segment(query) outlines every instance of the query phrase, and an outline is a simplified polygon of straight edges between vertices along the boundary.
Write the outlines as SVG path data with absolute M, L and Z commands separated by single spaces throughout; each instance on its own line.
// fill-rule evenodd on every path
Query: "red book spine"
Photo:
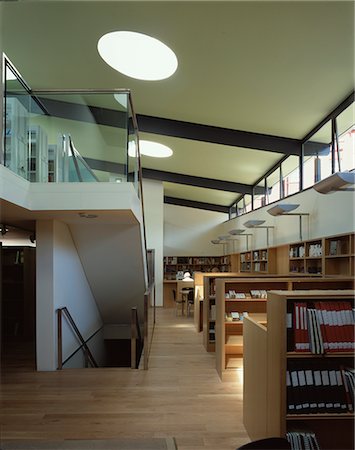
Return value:
M 317 311 L 317 315 L 318 321 L 320 325 L 321 335 L 322 338 L 324 351 L 327 352 L 329 347 L 329 344 L 327 338 L 326 327 L 325 318 L 322 309 L 322 303 L 320 302 L 315 302 L 315 307 Z
M 304 352 L 309 351 L 309 341 L 307 327 L 307 322 L 306 311 L 307 307 L 306 303 L 294 303 L 294 316 L 293 320 L 295 340 L 295 344 L 294 348 L 296 352 Z

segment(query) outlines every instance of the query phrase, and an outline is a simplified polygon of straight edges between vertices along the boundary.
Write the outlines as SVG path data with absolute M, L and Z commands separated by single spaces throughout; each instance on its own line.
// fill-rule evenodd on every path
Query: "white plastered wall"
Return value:
M 186 207 L 164 204 L 164 256 L 215 256 L 223 254 L 222 246 L 213 244 L 210 241 L 217 238 L 217 232 L 219 225 L 228 219 L 227 214 Z
M 257 249 L 266 247 L 267 243 L 265 229 L 246 229 L 243 225 L 246 221 L 254 219 L 265 220 L 264 224 L 275 227 L 269 231 L 269 246 L 275 246 L 300 241 L 299 224 L 299 216 L 273 216 L 266 212 L 275 204 L 282 203 L 297 204 L 301 205 L 292 212 L 309 213 L 309 215 L 302 218 L 302 240 L 312 239 L 355 231 L 355 198 L 354 193 L 348 192 L 337 192 L 332 194 L 324 195 L 318 193 L 313 189 L 309 189 L 303 192 L 282 200 L 271 205 L 266 206 L 220 225 L 216 230 L 216 235 L 226 235 L 231 229 L 245 229 L 244 233 L 252 233 L 249 242 L 249 249 Z M 236 252 L 246 251 L 246 238 L 239 237 L 235 244 Z M 228 253 L 232 252 L 233 244 L 230 243 Z
M 243 225 L 246 221 L 254 219 L 265 220 L 265 225 L 274 226 L 269 232 L 269 246 L 276 246 L 299 241 L 299 216 L 272 216 L 266 211 L 274 205 L 269 205 L 235 219 L 228 220 L 225 214 L 165 204 L 164 209 L 164 255 L 170 256 L 217 255 L 223 255 L 223 246 L 211 244 L 211 239 L 216 239 L 222 235 L 228 235 L 230 230 L 239 228 L 245 229 L 244 233 L 251 233 L 252 235 L 249 239 L 249 249 L 259 249 L 267 246 L 267 237 L 265 229 L 246 229 Z M 309 217 L 303 217 L 302 239 L 305 240 L 355 231 L 355 194 L 348 192 L 339 192 L 327 195 L 320 194 L 311 188 L 305 191 L 275 203 L 289 203 L 301 205 L 293 212 L 300 212 L 309 213 Z M 225 253 L 241 252 L 246 250 L 246 238 L 239 237 L 235 242 L 231 241 L 225 249 Z
M 93 296 L 67 225 L 59 221 L 39 220 L 36 229 L 37 251 L 37 267 L 36 271 L 37 283 L 37 369 L 41 371 L 53 370 L 57 369 L 57 320 L 56 309 L 66 305 L 85 340 L 102 326 L 102 321 Z M 63 319 L 63 360 L 79 346 L 78 341 Z

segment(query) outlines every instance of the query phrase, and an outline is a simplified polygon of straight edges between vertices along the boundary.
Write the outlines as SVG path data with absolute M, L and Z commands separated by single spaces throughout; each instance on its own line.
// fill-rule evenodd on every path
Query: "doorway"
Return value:
M 36 370 L 36 295 L 35 282 L 36 278 L 35 274 L 36 270 L 36 248 L 28 246 L 9 246 L 4 245 L 0 246 L 1 286 L 1 366 L 3 371 L 31 371 Z

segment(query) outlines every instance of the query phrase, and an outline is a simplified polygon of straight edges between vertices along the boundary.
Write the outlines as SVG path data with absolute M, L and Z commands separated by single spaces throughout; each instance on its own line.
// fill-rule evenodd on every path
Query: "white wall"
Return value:
M 219 225 L 228 219 L 227 214 L 186 207 L 164 204 L 164 255 L 169 256 L 217 256 L 223 254 L 223 249 L 221 245 L 212 244 L 210 240 L 218 238 L 217 230 Z
M 102 325 L 102 321 L 71 236 L 68 226 L 62 222 L 56 221 L 43 220 L 37 222 L 36 234 L 37 248 L 37 370 L 55 370 L 57 366 L 57 322 L 56 309 L 66 305 L 85 340 Z M 64 319 L 63 328 L 63 359 L 70 355 L 78 346 L 78 342 Z
M 164 194 L 162 181 L 144 180 L 143 183 L 143 189 L 144 211 L 146 228 L 147 242 L 147 249 L 155 249 L 155 269 L 156 301 L 157 306 L 163 306 L 163 244 L 164 236 L 163 232 L 164 216 L 163 198 Z
M 333 194 L 323 195 L 318 193 L 313 189 L 309 189 L 305 191 L 275 203 L 273 204 L 281 203 L 300 204 L 300 206 L 292 212 L 309 213 L 309 217 L 303 217 L 302 239 L 305 240 L 355 231 L 355 198 L 354 193 L 348 192 L 338 192 Z M 270 229 L 270 246 L 275 246 L 299 241 L 299 216 L 271 216 L 267 211 L 272 205 L 267 206 L 222 224 L 216 228 L 215 235 L 227 234 L 231 229 L 246 228 L 242 225 L 248 220 L 255 219 L 265 220 L 264 225 L 274 226 L 274 229 Z M 266 247 L 266 229 L 246 229 L 245 233 L 252 233 L 251 242 L 249 242 L 249 249 L 254 248 L 256 249 Z M 236 252 L 246 251 L 246 238 L 240 237 L 236 244 Z M 228 251 L 232 253 L 232 242 Z

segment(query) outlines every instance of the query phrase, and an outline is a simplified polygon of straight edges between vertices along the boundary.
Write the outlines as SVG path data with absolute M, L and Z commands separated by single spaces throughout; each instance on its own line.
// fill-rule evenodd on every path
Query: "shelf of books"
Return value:
M 354 246 L 355 234 L 351 234 L 349 235 L 344 235 L 329 237 L 325 238 L 325 273 L 328 275 L 343 275 L 354 276 L 354 257 L 355 253 Z
M 230 256 L 225 256 L 164 256 L 164 279 L 171 280 L 182 279 L 184 272 L 189 271 L 192 276 L 194 272 L 230 272 Z
M 315 435 L 321 449 L 354 449 L 354 443 L 354 312 L 354 290 L 314 290 L 304 291 L 270 292 L 268 296 L 267 315 L 267 432 L 268 436 L 284 436 L 288 432 L 304 430 Z
M 267 314 L 266 303 L 269 291 L 274 290 L 299 291 L 319 289 L 332 291 L 335 289 L 354 289 L 354 278 L 349 278 L 282 277 L 266 276 L 261 278 L 252 277 L 230 278 L 225 278 L 215 279 L 216 291 L 216 295 L 214 301 L 216 316 L 215 322 L 213 326 L 215 341 L 216 363 L 216 368 L 222 380 L 228 377 L 228 368 L 230 356 L 234 358 L 236 353 L 230 354 L 226 345 L 229 335 L 243 335 L 243 320 L 245 316 L 249 316 L 253 317 L 253 314 Z M 243 357 L 243 345 L 238 347 L 238 353 L 239 357 Z M 207 333 L 203 339 L 208 339 Z M 235 324 L 239 324 L 238 329 Z
M 241 366 L 243 355 L 243 324 L 244 318 L 250 316 L 260 321 L 266 321 L 266 308 L 267 290 L 274 289 L 287 289 L 289 285 L 289 279 L 268 277 L 260 278 L 250 277 L 246 278 L 215 279 L 216 288 L 215 309 L 216 309 L 215 336 L 216 368 L 219 375 L 222 380 L 228 380 L 236 365 L 236 359 L 239 359 L 239 365 Z
M 195 278 L 195 288 L 196 286 L 196 281 L 200 283 L 200 290 L 203 300 L 203 305 L 202 312 L 203 316 L 202 325 L 202 329 L 197 331 L 203 331 L 203 344 L 207 352 L 215 352 L 215 332 L 216 310 L 216 305 L 215 301 L 216 297 L 216 279 L 221 278 L 232 278 L 240 276 L 240 273 L 234 272 L 230 272 L 228 273 L 205 273 L 197 274 Z
M 290 274 L 305 274 L 322 276 L 354 276 L 354 233 L 333 236 L 295 243 L 289 245 L 289 270 Z
M 251 251 L 240 253 L 239 258 L 239 262 L 240 272 L 258 274 L 265 274 L 276 273 L 276 248 L 264 248 Z

